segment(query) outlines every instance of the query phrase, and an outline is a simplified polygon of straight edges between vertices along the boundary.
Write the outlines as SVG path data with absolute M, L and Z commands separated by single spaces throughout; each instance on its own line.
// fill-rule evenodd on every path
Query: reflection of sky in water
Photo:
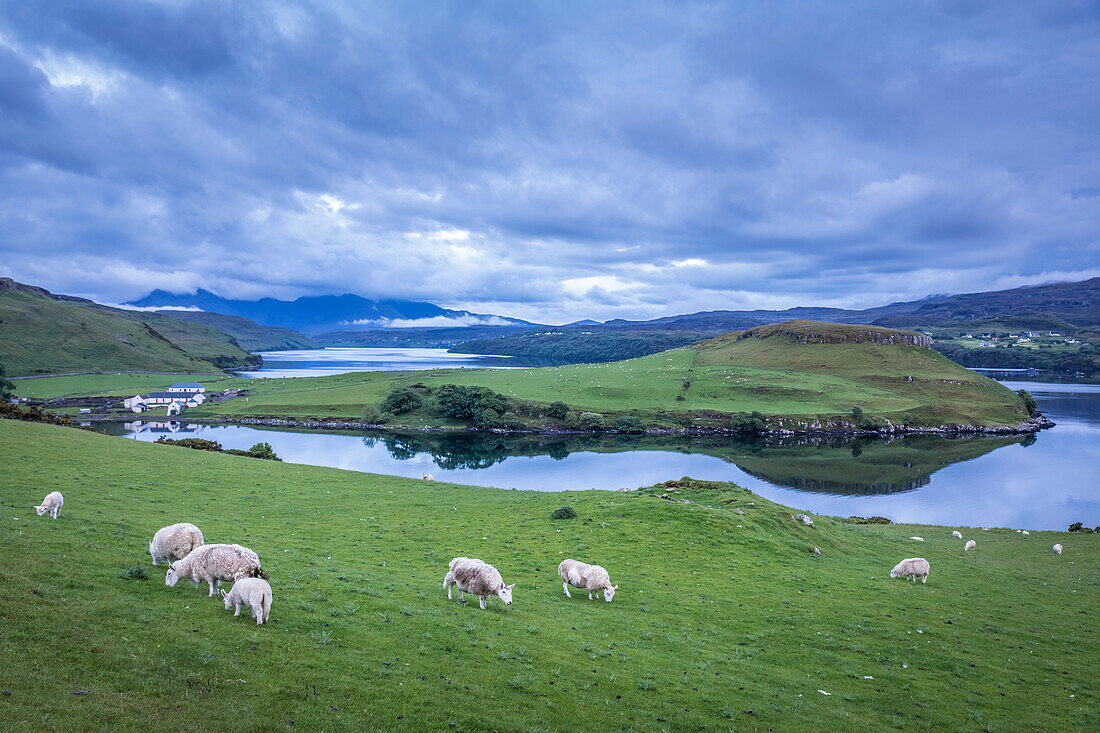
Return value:
M 1058 426 L 1040 433 L 1032 446 L 1008 445 L 971 460 L 952 464 L 933 473 L 927 485 L 917 490 L 881 495 L 844 495 L 804 492 L 774 485 L 748 474 L 732 464 L 712 456 L 665 450 L 601 453 L 577 450 L 560 460 L 547 456 L 512 456 L 485 469 L 442 470 L 428 453 L 419 453 L 409 460 L 395 460 L 381 441 L 368 446 L 361 437 L 310 432 L 294 433 L 233 426 L 187 426 L 194 429 L 168 437 L 200 436 L 220 442 L 226 448 L 246 449 L 257 442 L 269 442 L 284 461 L 411 477 L 430 472 L 438 480 L 475 485 L 548 491 L 595 488 L 602 489 L 634 488 L 684 476 L 736 482 L 774 501 L 814 513 L 836 515 L 886 516 L 896 521 L 953 525 L 998 526 L 1035 529 L 1064 529 L 1074 520 L 1100 526 L 1100 388 L 1010 382 L 1012 388 L 1026 387 Z M 130 437 L 151 441 L 166 433 L 146 431 Z
M 460 354 L 449 353 L 446 349 L 426 348 L 327 348 L 316 350 L 261 352 L 265 365 L 259 370 L 238 372 L 239 376 L 258 378 L 272 378 L 318 376 L 328 376 L 352 372 L 432 369 L 443 368 L 517 368 L 517 363 L 509 357 Z

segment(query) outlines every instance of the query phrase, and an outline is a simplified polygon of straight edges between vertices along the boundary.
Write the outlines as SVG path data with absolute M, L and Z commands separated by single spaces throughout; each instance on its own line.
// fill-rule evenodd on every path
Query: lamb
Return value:
M 269 577 L 261 567 L 256 553 L 239 545 L 219 544 L 209 544 L 195 548 L 186 557 L 170 564 L 166 576 L 166 585 L 173 588 L 180 578 L 189 578 L 197 588 L 200 581 L 206 581 L 209 585 L 209 597 L 215 596 L 215 583 L 225 580 L 236 580 L 248 577 L 259 577 L 265 579 Z
M 486 609 L 486 599 L 492 596 L 498 596 L 509 606 L 512 602 L 512 589 L 515 584 L 505 585 L 498 570 L 494 567 L 478 559 L 459 557 L 452 559 L 443 584 L 448 589 L 448 598 L 451 598 L 451 586 L 457 586 L 460 593 L 460 600 L 464 600 L 464 592 L 478 596 L 480 609 Z
M 160 561 L 166 560 L 170 563 L 185 558 L 194 548 L 204 545 L 204 538 L 199 528 L 190 523 L 178 523 L 161 528 L 156 532 L 152 541 L 149 545 L 153 565 L 159 565 Z
M 962 534 L 958 531 L 957 530 L 952 532 L 952 537 L 956 539 L 962 539 Z
M 425 473 L 420 476 L 421 480 L 428 481 L 435 481 L 434 477 L 431 473 Z
M 968 540 L 965 545 L 963 550 L 968 551 L 976 547 L 976 541 L 972 540 Z
M 239 617 L 242 605 L 250 607 L 258 626 L 268 621 L 273 596 L 271 587 L 267 581 L 256 577 L 236 579 L 229 593 L 220 590 L 221 597 L 223 598 L 226 610 L 235 609 L 234 617 Z
M 922 583 L 926 583 L 930 570 L 930 566 L 927 560 L 923 558 L 909 558 L 901 561 L 890 571 L 890 578 L 908 577 L 911 581 L 921 577 Z
M 59 515 L 64 502 L 63 495 L 58 491 L 53 491 L 46 495 L 41 505 L 34 505 L 39 517 L 48 512 L 51 518 L 57 518 Z
M 1055 544 L 1052 548 L 1054 552 L 1060 555 L 1062 554 L 1063 550 L 1063 548 L 1061 544 Z
M 563 583 L 563 589 L 567 597 L 572 597 L 569 591 L 569 586 L 583 589 L 588 591 L 590 601 L 594 592 L 598 600 L 600 590 L 604 590 L 604 600 L 611 603 L 618 585 L 611 585 L 608 572 L 601 566 L 588 564 L 567 558 L 559 564 L 558 571 Z

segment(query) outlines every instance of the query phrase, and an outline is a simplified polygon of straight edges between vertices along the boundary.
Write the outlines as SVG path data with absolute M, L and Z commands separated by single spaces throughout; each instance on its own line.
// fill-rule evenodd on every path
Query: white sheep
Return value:
M 917 536 L 911 536 L 910 539 L 915 541 L 919 541 L 923 542 L 924 541 L 923 537 Z
M 149 545 L 149 549 L 154 567 L 166 559 L 169 563 L 185 558 L 194 548 L 204 545 L 204 539 L 202 533 L 197 526 L 185 522 L 166 526 L 157 531 Z
M 494 596 L 500 597 L 508 606 L 512 604 L 512 589 L 515 584 L 505 585 L 499 572 L 496 568 L 478 559 L 460 557 L 452 560 L 449 565 L 449 569 L 444 579 L 444 585 L 448 591 L 448 599 L 452 598 L 451 593 L 451 586 L 456 586 L 460 593 L 460 600 L 464 600 L 464 593 L 469 593 L 479 597 L 480 608 L 485 610 L 487 598 Z
M 806 525 L 811 527 L 815 526 L 812 518 L 802 513 L 794 515 L 794 519 L 802 521 Z
M 41 505 L 35 505 L 36 512 L 39 517 L 48 512 L 51 518 L 57 518 L 59 515 L 64 502 L 63 495 L 58 491 L 53 491 L 46 495 Z
M 1062 554 L 1063 550 L 1063 548 L 1061 544 L 1055 544 L 1052 549 L 1056 553 L 1060 555 Z
M 433 475 L 429 473 L 425 473 L 420 476 L 421 480 L 428 481 L 435 481 L 435 479 Z
M 563 583 L 563 589 L 567 597 L 572 597 L 569 591 L 569 585 L 588 591 L 590 601 L 593 597 L 593 592 L 598 600 L 600 590 L 604 590 L 604 599 L 608 602 L 612 601 L 618 586 L 611 584 L 608 572 L 601 566 L 588 564 L 567 558 L 559 564 L 558 571 Z
M 968 551 L 976 547 L 976 541 L 972 540 L 968 540 L 965 545 L 963 550 Z
M 952 532 L 952 537 L 956 539 L 962 539 L 962 534 L 958 531 L 957 530 Z
M 908 577 L 911 581 L 921 577 L 922 583 L 926 583 L 930 570 L 930 566 L 927 560 L 923 558 L 909 558 L 901 561 L 890 571 L 890 578 Z
M 223 598 L 226 610 L 235 609 L 234 617 L 239 617 L 241 605 L 250 607 L 257 624 L 261 625 L 268 620 L 273 597 L 272 589 L 268 582 L 258 577 L 236 579 L 229 593 L 220 590 L 221 597 Z
M 181 577 L 190 579 L 196 587 L 202 580 L 209 584 L 209 597 L 215 596 L 215 583 L 250 577 L 268 578 L 267 573 L 261 567 L 256 553 L 239 545 L 217 544 L 199 546 L 182 559 L 170 564 L 166 576 L 166 585 L 173 588 Z
M 1023 536 L 1029 536 L 1029 531 L 1025 530 L 1023 530 L 1022 533 Z

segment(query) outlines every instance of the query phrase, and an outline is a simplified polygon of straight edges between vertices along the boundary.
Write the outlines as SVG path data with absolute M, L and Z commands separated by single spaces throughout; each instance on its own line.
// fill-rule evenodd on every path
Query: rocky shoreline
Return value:
M 843 428 L 836 426 L 826 426 L 816 422 L 804 423 L 794 427 L 776 427 L 750 433 L 755 435 L 780 437 L 804 435 L 847 436 L 892 436 L 913 434 L 964 435 L 1012 435 L 1027 434 L 1054 427 L 1055 422 L 1040 414 L 1014 425 L 998 426 L 986 426 L 947 424 L 931 427 L 918 427 L 890 424 L 878 429 Z M 304 419 L 271 417 L 231 418 L 216 420 L 196 419 L 192 422 L 225 423 L 257 426 L 339 430 L 377 430 L 381 431 L 442 433 L 449 432 L 469 433 L 568 435 L 597 433 L 606 434 L 619 434 L 623 432 L 610 428 L 595 431 L 558 428 L 533 429 L 478 428 L 473 426 L 453 427 L 400 426 L 367 423 L 348 419 Z M 644 435 L 681 435 L 686 436 L 745 435 L 745 432 L 723 427 L 692 427 L 647 429 Z

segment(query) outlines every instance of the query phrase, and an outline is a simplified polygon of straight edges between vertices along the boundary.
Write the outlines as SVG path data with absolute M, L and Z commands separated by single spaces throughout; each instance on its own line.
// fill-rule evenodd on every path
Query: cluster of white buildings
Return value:
M 147 395 L 138 395 L 124 400 L 124 406 L 136 413 L 141 413 L 157 405 L 167 405 L 167 416 L 179 415 L 185 408 L 201 405 L 206 399 L 204 386 L 198 383 L 175 383 L 164 392 L 154 392 Z

